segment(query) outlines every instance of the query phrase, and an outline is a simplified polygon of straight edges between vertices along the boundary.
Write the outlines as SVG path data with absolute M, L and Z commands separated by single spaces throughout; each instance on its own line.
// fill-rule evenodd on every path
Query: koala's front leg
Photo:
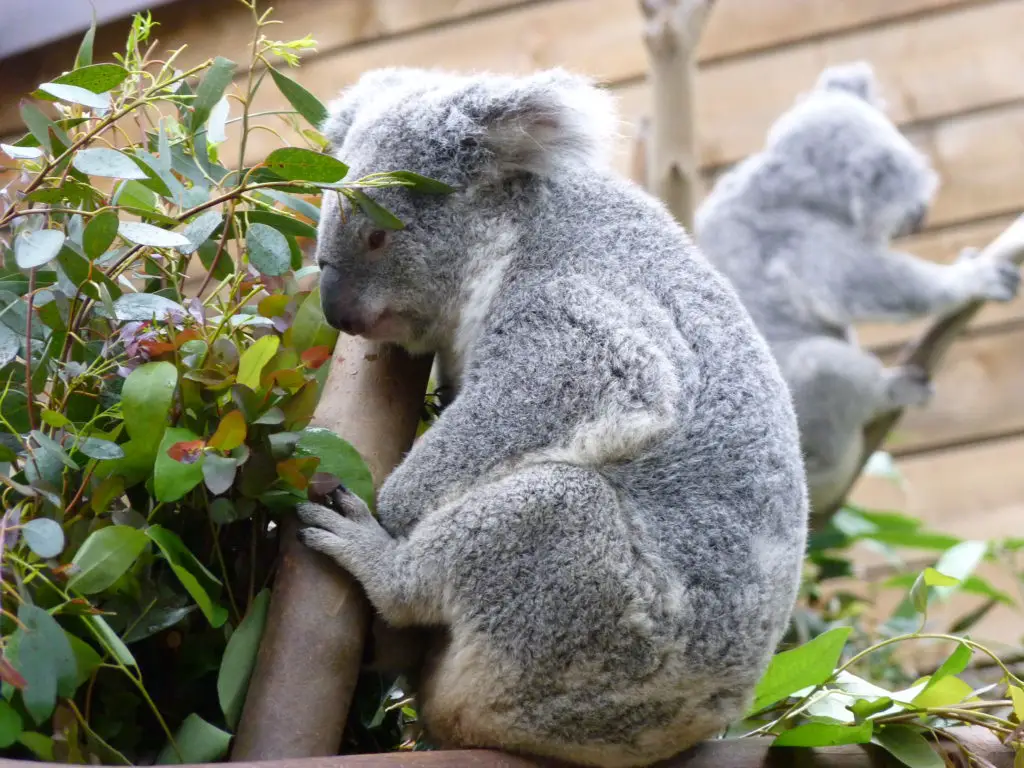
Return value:
M 383 529 L 363 501 L 346 489 L 339 489 L 330 496 L 335 509 L 313 503 L 300 504 L 297 510 L 300 520 L 307 526 L 299 531 L 300 540 L 309 547 L 330 557 L 360 582 L 373 606 L 390 625 L 398 627 L 420 624 L 440 623 L 441 611 L 439 600 L 442 590 L 430 577 L 431 569 L 423 567 L 423 558 L 417 557 L 408 544 L 398 542 Z

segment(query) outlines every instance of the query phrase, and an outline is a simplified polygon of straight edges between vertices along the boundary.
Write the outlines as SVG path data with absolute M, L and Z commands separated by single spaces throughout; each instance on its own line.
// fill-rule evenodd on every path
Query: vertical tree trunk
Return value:
M 231 757 L 235 762 L 335 755 L 339 748 L 361 662 L 369 618 L 369 606 L 359 585 L 336 565 L 296 540 L 294 517 L 283 526 L 281 559 L 275 580 L 268 617 Z M 333 430 L 354 445 L 368 463 L 377 487 L 400 461 L 414 439 L 431 364 L 430 357 L 411 358 L 399 349 L 343 335 L 338 342 L 325 388 L 313 424 Z
M 702 192 L 695 136 L 694 108 L 695 104 L 696 50 L 713 0 L 639 0 L 644 19 L 644 38 L 650 61 L 649 77 L 652 95 L 653 112 L 651 129 L 647 137 L 646 184 L 648 191 L 661 199 L 675 217 L 688 231 L 692 231 L 693 213 Z

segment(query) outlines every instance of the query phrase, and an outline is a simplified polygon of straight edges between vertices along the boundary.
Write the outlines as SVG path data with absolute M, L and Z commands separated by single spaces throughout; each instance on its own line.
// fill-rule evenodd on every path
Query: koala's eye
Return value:
M 374 230 L 368 235 L 367 243 L 369 250 L 373 251 L 379 249 L 385 245 L 387 238 L 387 233 L 383 230 Z

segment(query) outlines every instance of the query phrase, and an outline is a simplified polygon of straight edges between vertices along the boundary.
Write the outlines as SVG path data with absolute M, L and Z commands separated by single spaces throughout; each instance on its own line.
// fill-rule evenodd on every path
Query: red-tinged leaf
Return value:
M 146 352 L 149 357 L 152 358 L 174 351 L 176 348 L 175 344 L 168 342 L 163 342 L 152 340 L 144 340 L 139 343 L 139 347 Z
M 308 349 L 301 353 L 300 357 L 303 363 L 311 369 L 315 370 L 322 366 L 331 356 L 332 349 L 327 346 L 316 346 Z
M 291 458 L 277 463 L 277 470 L 280 477 L 290 485 L 299 490 L 306 489 L 320 461 L 317 457 L 303 457 L 301 458 Z
M 226 452 L 230 451 L 244 443 L 247 432 L 246 420 L 240 410 L 234 410 L 225 415 L 221 420 L 214 434 L 209 441 L 210 447 Z
M 195 441 L 180 442 L 173 444 L 166 453 L 174 460 L 183 464 L 194 464 L 201 457 L 206 444 L 204 440 L 200 439 Z
M 283 294 L 278 294 L 266 297 L 259 302 L 257 306 L 258 313 L 264 317 L 271 318 L 284 315 L 292 298 Z
M 292 392 L 296 391 L 306 383 L 307 379 L 300 371 L 293 369 L 280 369 L 270 373 L 264 380 L 263 385 L 266 387 L 279 386 Z
M 4 657 L 0 657 L 0 681 L 11 685 L 20 691 L 26 687 L 27 682 L 18 670 Z
M 189 341 L 200 339 L 201 337 L 200 333 L 195 329 L 187 329 L 176 335 L 174 341 L 174 345 L 178 348 Z
M 70 572 L 74 566 L 70 563 L 65 563 L 67 564 L 60 565 L 50 568 L 51 574 L 59 578 L 58 579 L 66 581 L 70 576 Z

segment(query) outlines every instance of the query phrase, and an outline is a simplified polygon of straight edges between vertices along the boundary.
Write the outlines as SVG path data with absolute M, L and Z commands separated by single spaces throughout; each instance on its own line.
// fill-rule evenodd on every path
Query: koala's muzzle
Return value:
M 372 324 L 371 320 L 360 308 L 359 302 L 354 292 L 346 286 L 338 270 L 329 265 L 322 266 L 320 286 L 322 310 L 326 320 L 333 327 L 349 335 L 360 335 L 366 332 Z

